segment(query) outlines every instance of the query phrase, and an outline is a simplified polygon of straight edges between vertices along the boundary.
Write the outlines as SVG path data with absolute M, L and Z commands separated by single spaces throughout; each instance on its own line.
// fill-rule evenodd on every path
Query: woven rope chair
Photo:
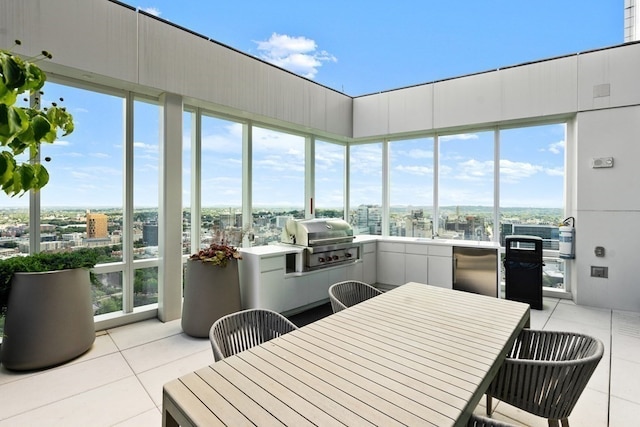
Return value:
M 531 413 L 548 419 L 549 426 L 557 426 L 560 419 L 563 426 L 568 427 L 568 418 L 582 392 L 602 357 L 604 350 L 603 344 L 599 339 L 578 333 L 534 330 L 524 329 L 519 335 L 487 392 L 487 415 L 492 413 L 492 397 Z
M 263 309 L 250 309 L 233 313 L 219 318 L 211 327 L 209 335 L 215 361 L 218 361 L 297 329 L 296 325 L 280 314 L 274 311 Z
M 383 293 L 381 291 L 366 283 L 358 281 L 345 281 L 332 284 L 328 290 L 333 313 L 335 313 Z
M 473 413 L 467 424 L 467 427 L 516 427 L 511 424 L 505 423 L 501 421 L 489 418 L 474 414 Z

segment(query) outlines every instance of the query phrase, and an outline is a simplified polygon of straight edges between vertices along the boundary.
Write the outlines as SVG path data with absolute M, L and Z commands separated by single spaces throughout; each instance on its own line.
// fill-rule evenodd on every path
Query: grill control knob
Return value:
M 346 259 L 347 258 L 351 258 L 352 256 L 352 254 L 347 252 L 345 254 Z
M 318 262 L 323 262 L 326 260 L 322 257 L 319 257 L 318 260 Z
M 334 261 L 339 259 L 340 258 L 336 255 L 333 255 L 332 259 L 334 260 Z

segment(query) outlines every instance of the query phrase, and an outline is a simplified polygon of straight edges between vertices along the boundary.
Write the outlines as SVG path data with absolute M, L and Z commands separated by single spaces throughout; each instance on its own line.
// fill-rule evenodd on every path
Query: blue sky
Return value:
M 583 0 L 500 1 L 496 0 L 451 2 L 426 0 L 389 2 L 355 1 L 245 1 L 240 3 L 205 0 L 145 0 L 128 4 L 342 92 L 356 96 L 619 44 L 623 42 L 623 1 Z M 76 123 L 76 131 L 43 151 L 54 159 L 48 165 L 52 180 L 42 193 L 42 206 L 122 206 L 122 100 L 71 88 L 47 84 L 44 103 L 62 96 Z M 501 205 L 506 206 L 562 207 L 563 126 L 546 126 L 521 132 L 513 130 L 502 136 Z M 493 188 L 492 133 L 450 136 L 442 140 L 440 158 L 440 205 L 490 205 Z M 304 205 L 304 153 L 300 137 L 261 130 L 254 132 L 254 205 Z M 226 191 L 202 191 L 203 206 L 239 204 L 241 199 L 240 174 L 240 125 L 212 118 L 203 125 L 203 188 L 222 188 Z M 431 205 L 433 198 L 433 147 L 431 138 L 391 142 L 391 205 Z M 136 103 L 134 199 L 135 206 L 157 206 L 158 120 L 156 107 L 140 102 Z M 355 147 L 352 157 L 352 204 L 381 204 L 381 144 Z M 337 207 L 342 197 L 342 154 L 326 146 L 316 153 L 316 207 Z M 27 206 L 28 196 L 10 199 L 5 206 Z M 184 151 L 185 182 L 190 173 L 189 151 Z M 189 201 L 189 184 L 184 182 L 184 203 Z M 520 152 L 521 142 L 526 142 L 527 150 Z M 188 125 L 184 137 L 189 138 Z
M 456 2 L 437 0 L 388 1 L 336 0 L 314 1 L 287 0 L 234 2 L 205 0 L 144 0 L 136 2 L 128 0 L 127 3 L 249 54 L 283 65 L 299 74 L 308 76 L 319 83 L 355 96 L 503 67 L 623 43 L 623 0 L 464 0 Z

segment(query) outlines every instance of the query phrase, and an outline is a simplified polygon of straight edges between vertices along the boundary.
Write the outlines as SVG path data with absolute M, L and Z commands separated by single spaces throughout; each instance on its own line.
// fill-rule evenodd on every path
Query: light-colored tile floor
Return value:
M 16 373 L 0 368 L 0 426 L 157 426 L 161 424 L 162 385 L 170 380 L 214 362 L 208 339 L 191 338 L 182 333 L 179 320 L 163 323 L 154 319 L 98 333 L 95 344 L 91 350 L 74 361 L 58 367 L 38 372 Z M 531 310 L 531 328 L 576 331 L 598 336 L 604 343 L 606 353 L 569 419 L 572 426 L 624 426 L 637 425 L 640 412 L 640 313 L 624 312 L 577 306 L 568 300 L 545 298 L 543 310 Z M 498 402 L 492 417 L 518 425 L 547 426 L 546 420 L 525 413 L 502 402 Z M 481 414 L 485 412 L 484 399 L 475 411 Z

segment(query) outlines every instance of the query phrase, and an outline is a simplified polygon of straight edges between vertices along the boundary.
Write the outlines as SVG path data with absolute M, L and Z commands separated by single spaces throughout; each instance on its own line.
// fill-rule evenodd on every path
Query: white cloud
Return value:
M 447 135 L 438 137 L 439 141 L 444 141 L 463 140 L 468 140 L 477 139 L 479 138 L 477 134 L 458 134 L 454 135 Z
M 140 150 L 142 150 L 146 152 L 154 153 L 158 153 L 159 149 L 158 145 L 147 144 L 143 142 L 134 142 L 134 148 Z
M 548 150 L 550 152 L 554 154 L 559 154 L 563 152 L 565 147 L 565 141 L 558 141 L 560 142 L 553 143 L 549 145 Z
M 273 33 L 269 39 L 265 41 L 256 41 L 257 46 L 261 59 L 307 78 L 313 79 L 324 62 L 337 62 L 337 58 L 326 51 L 318 51 L 316 41 L 302 36 L 298 37 L 294 37 L 282 34 Z
M 141 8 L 139 9 L 145 12 L 158 17 L 161 15 L 161 11 L 158 8 L 154 7 L 148 7 L 144 8 Z
M 433 174 L 433 169 L 428 167 L 422 166 L 408 166 L 400 165 L 396 167 L 395 166 L 394 170 L 401 172 L 407 173 L 408 174 L 421 176 Z
M 473 159 L 458 164 L 460 171 L 456 178 L 458 179 L 468 181 L 477 181 L 488 177 L 493 178 L 494 161 L 480 161 Z
M 534 165 L 530 163 L 520 162 L 515 162 L 504 159 L 500 161 L 500 173 L 502 182 L 507 183 L 516 183 L 522 180 L 530 177 L 538 173 L 543 171 L 543 167 L 538 165 Z

